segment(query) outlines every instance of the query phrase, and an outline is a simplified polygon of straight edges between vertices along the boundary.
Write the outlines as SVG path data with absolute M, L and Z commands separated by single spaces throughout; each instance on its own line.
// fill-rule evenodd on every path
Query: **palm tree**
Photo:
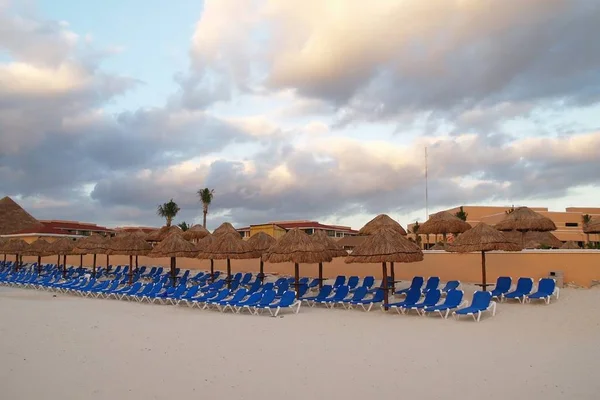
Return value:
M 585 227 L 588 223 L 589 224 L 592 218 L 591 215 L 587 214 L 583 214 L 585 215 L 582 215 L 582 222 L 585 229 Z M 590 242 L 589 237 L 589 233 L 586 233 L 586 242 L 588 243 Z
M 468 213 L 464 211 L 464 210 L 463 206 L 460 206 L 459 211 L 458 210 L 455 214 L 455 216 L 463 221 L 467 222 Z
M 416 243 L 420 245 L 421 243 L 421 238 L 418 232 L 420 228 L 420 225 L 417 220 L 415 222 L 412 228 L 412 233 L 415 234 L 416 242 Z
M 209 205 L 210 205 L 214 196 L 214 189 L 205 188 L 203 189 L 199 189 L 197 193 L 203 205 L 203 227 L 206 228 L 206 219 L 208 212 Z
M 190 225 L 186 224 L 188 223 L 184 221 L 178 224 L 178 225 L 184 233 L 186 231 L 190 228 Z
M 170 227 L 173 219 L 177 214 L 180 210 L 179 206 L 171 198 L 170 201 L 158 206 L 157 211 L 157 215 L 166 218 L 166 226 Z

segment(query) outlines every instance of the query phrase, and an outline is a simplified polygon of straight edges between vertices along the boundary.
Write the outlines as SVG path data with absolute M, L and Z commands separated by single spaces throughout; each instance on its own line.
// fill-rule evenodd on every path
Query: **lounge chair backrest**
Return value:
M 237 290 L 234 295 L 232 299 L 233 302 L 238 302 L 242 300 L 246 297 L 247 293 L 247 289 L 243 288 L 242 288 L 238 290 Z
M 249 293 L 253 293 L 259 290 L 262 284 L 260 280 L 255 280 L 250 287 L 248 291 Z
M 239 280 L 232 280 L 234 281 L 230 282 L 230 290 L 234 291 L 237 290 L 240 285 L 240 284 Z
M 274 290 L 268 290 L 266 291 L 265 291 L 259 305 L 265 306 L 271 304 L 274 300 L 276 296 L 276 294 Z
M 349 287 L 347 286 L 341 286 L 336 289 L 334 296 L 335 301 L 336 300 L 342 300 L 348 295 L 349 291 Z
M 492 295 L 490 292 L 484 291 L 476 291 L 473 296 L 473 301 L 472 299 L 471 307 L 483 310 L 487 309 L 491 303 Z
M 357 286 L 359 281 L 359 277 L 357 276 L 350 276 L 348 280 L 348 282 L 347 286 L 348 286 L 352 289 L 356 287 Z
M 373 276 L 366 276 L 363 281 L 362 286 L 367 288 L 371 288 L 374 284 L 375 280 Z
M 288 307 L 294 303 L 295 301 L 296 296 L 294 291 L 288 291 L 284 293 L 283 294 L 278 305 L 280 307 Z
M 337 276 L 334 282 L 333 287 L 336 287 L 344 285 L 346 278 L 347 277 L 343 276 L 339 275 L 341 276 Z
M 451 307 L 458 307 L 462 302 L 464 296 L 464 292 L 461 290 L 450 290 L 447 294 L 444 304 L 445 305 Z
M 252 304 L 260 302 L 260 301 L 263 296 L 263 294 L 261 293 L 253 293 L 252 296 L 251 294 L 247 300 L 245 300 L 245 303 Z
M 437 304 L 441 297 L 441 291 L 438 289 L 432 289 L 434 290 L 429 290 L 425 295 L 425 297 L 423 301 L 424 304 L 432 306 L 436 304 Z
M 554 293 L 556 287 L 556 283 L 554 279 L 550 278 L 543 278 L 539 280 L 538 287 L 538 291 L 544 293 L 545 293 L 550 295 Z
M 421 296 L 421 292 L 420 287 L 416 288 L 410 288 L 406 294 L 405 303 L 408 304 L 413 304 L 417 302 L 420 298 Z
M 244 274 L 241 280 L 241 283 L 245 285 L 246 284 L 250 282 L 252 278 L 252 273 L 247 273 L 245 274 Z
M 334 288 L 330 285 L 324 285 L 319 292 L 316 297 L 317 301 L 318 300 L 324 299 L 330 295 L 333 289 Z
M 366 296 L 368 288 L 362 286 L 358 288 L 357 288 L 353 295 L 352 300 L 352 301 L 356 301 L 361 300 Z
M 191 287 L 190 287 L 185 294 L 186 297 L 192 297 L 196 295 L 200 288 L 200 286 L 199 285 L 195 285 Z
M 379 289 L 381 290 L 377 290 L 373 296 L 372 301 L 375 302 L 379 302 L 383 301 L 385 292 L 384 291 L 384 290 Z
M 439 285 L 440 281 L 440 279 L 441 278 L 433 276 L 435 277 L 429 277 L 427 281 L 425 286 L 425 290 L 429 291 L 430 290 L 437 289 Z
M 452 280 L 447 282 L 442 291 L 446 293 L 452 290 L 456 290 L 460 285 L 460 281 L 456 280 Z
M 411 282 L 410 289 L 416 288 L 420 290 L 423 285 L 424 281 L 424 278 L 419 276 L 414 276 Z
M 234 275 L 232 278 L 234 281 L 241 281 L 243 274 L 240 272 L 239 272 L 235 274 Z
M 280 286 L 283 282 L 287 282 L 288 278 L 279 278 L 275 281 L 274 285 L 276 286 Z M 291 279 L 293 279 L 292 277 Z
M 531 293 L 531 292 L 533 288 L 533 280 L 534 279 L 530 278 L 520 277 L 517 283 L 516 291 L 522 293 L 527 294 Z
M 300 284 L 299 288 L 298 289 L 298 297 L 303 297 L 306 293 L 308 290 L 308 285 L 306 284 Z
M 231 293 L 229 289 L 223 289 L 219 291 L 216 296 L 212 297 L 211 300 L 218 301 L 222 300 L 229 296 Z
M 512 278 L 510 277 L 498 277 L 495 287 L 495 290 L 501 292 L 501 293 L 505 293 L 509 291 L 512 284 Z

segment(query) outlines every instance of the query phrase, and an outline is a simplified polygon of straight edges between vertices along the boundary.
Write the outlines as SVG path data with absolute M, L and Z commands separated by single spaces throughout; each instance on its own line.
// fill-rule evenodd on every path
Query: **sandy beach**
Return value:
M 538 304 L 500 304 L 495 318 L 486 318 L 481 322 L 445 320 L 435 317 L 403 316 L 389 313 L 336 310 L 303 307 L 298 315 L 286 314 L 282 317 L 234 315 L 175 306 L 164 306 L 75 297 L 32 290 L 0 287 L 0 384 L 4 399 L 162 399 L 183 398 L 262 399 L 283 398 L 289 399 L 364 398 L 394 399 L 402 397 L 429 399 L 505 399 L 511 397 L 537 399 L 597 399 L 600 386 L 596 371 L 600 366 L 600 312 L 600 290 L 564 289 L 559 300 L 549 306 Z M 465 291 L 470 294 L 475 287 L 466 286 Z

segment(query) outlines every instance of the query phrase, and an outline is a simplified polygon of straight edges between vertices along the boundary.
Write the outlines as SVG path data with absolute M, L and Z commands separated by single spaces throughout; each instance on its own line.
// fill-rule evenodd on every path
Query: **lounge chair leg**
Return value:
M 297 302 L 297 305 L 295 313 L 298 314 L 300 309 L 301 303 L 302 302 Z

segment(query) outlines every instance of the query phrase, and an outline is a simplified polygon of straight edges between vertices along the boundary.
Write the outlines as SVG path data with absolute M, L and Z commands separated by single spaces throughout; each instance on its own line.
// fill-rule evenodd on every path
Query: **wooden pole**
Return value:
M 23 266 L 23 257 L 22 253 L 19 257 L 19 267 L 22 268 Z
M 65 253 L 63 256 L 63 275 L 66 276 L 66 261 L 67 257 Z
M 210 264 L 211 278 L 211 282 L 215 283 L 214 282 L 214 260 L 212 259 L 210 259 Z
M 395 267 L 394 262 L 392 262 L 390 263 L 391 269 L 392 287 L 392 292 L 395 293 Z
M 323 264 L 321 263 L 318 264 L 319 270 L 318 269 L 319 275 L 318 277 L 319 279 L 319 289 L 323 288 L 322 287 L 323 277 Z
M 300 298 L 299 283 L 299 264 L 297 263 L 295 263 L 295 282 L 296 298 L 298 299 Z
M 227 287 L 230 288 L 231 280 L 231 269 L 230 260 L 231 259 L 227 258 Z
M 80 268 L 84 267 L 83 266 L 83 254 L 80 254 Z
M 176 285 L 176 259 L 175 257 L 171 257 L 170 264 L 172 283 L 173 287 L 177 286 Z
M 389 295 L 388 291 L 388 287 L 387 282 L 388 284 L 387 275 L 387 266 L 386 262 L 382 262 L 383 283 L 384 299 L 384 310 L 387 311 L 389 302 L 388 295 Z
M 60 255 L 57 255 L 57 268 L 60 272 Z M 64 272 L 63 274 L 63 279 L 64 277 Z
M 106 254 L 106 262 L 107 272 L 110 272 L 110 268 L 111 269 L 109 265 L 109 256 L 110 258 L 109 254 Z
M 19 271 L 19 255 L 17 254 L 15 254 L 15 260 L 14 271 L 17 272 Z
M 483 291 L 486 291 L 486 263 L 485 252 L 483 251 L 481 252 L 482 258 L 482 285 Z
M 41 256 L 38 256 L 38 275 L 42 274 L 41 273 Z
M 135 260 L 136 274 L 139 269 L 138 258 L 137 254 L 135 257 Z
M 260 263 L 260 267 L 259 272 L 260 270 L 259 277 L 260 281 L 263 282 L 264 280 L 264 263 L 261 256 Z
M 133 255 L 130 255 L 129 258 L 129 285 L 132 285 L 133 281 Z
M 93 277 L 96 278 L 96 267 L 97 259 L 97 255 L 95 252 L 93 255 Z

